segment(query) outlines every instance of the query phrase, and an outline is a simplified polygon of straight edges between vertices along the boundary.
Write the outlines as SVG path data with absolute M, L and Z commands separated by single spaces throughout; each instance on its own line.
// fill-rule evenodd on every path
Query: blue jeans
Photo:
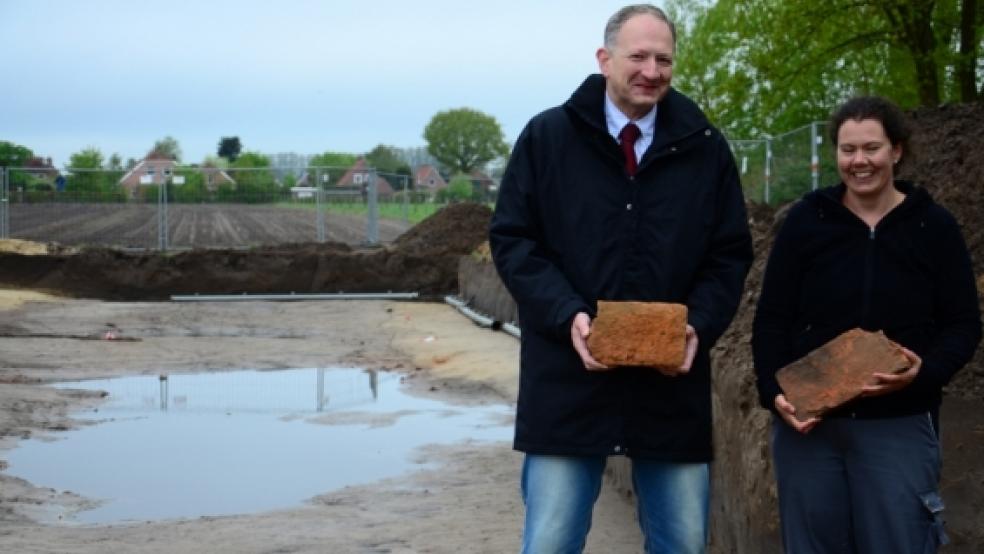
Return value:
M 604 456 L 592 457 L 550 456 L 527 454 L 524 461 L 521 486 L 526 510 L 522 554 L 562 554 L 582 552 L 591 523 L 592 508 L 599 495 L 606 461 Z M 633 460 L 632 469 L 639 521 L 645 540 L 645 553 L 703 553 L 706 543 L 709 495 L 709 469 L 706 463 L 691 464 Z

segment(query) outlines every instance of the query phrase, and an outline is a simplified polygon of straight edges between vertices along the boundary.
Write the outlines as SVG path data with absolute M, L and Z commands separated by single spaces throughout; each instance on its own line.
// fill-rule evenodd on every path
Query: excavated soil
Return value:
M 46 255 L 34 255 L 22 245 L 12 244 L 8 251 L 0 252 L 0 285 L 53 292 L 63 295 L 111 300 L 164 300 L 175 294 L 390 292 L 417 292 L 426 297 L 453 292 L 457 287 L 458 257 L 472 251 L 485 239 L 491 210 L 483 205 L 463 203 L 449 205 L 399 237 L 392 245 L 373 249 L 354 249 L 343 243 L 311 243 L 280 245 L 247 250 L 205 249 L 172 254 L 136 253 L 104 248 L 89 248 L 67 253 L 57 250 Z

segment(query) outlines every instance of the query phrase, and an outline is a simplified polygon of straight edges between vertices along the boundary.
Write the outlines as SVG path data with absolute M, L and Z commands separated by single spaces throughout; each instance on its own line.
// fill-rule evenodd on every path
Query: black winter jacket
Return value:
M 627 454 L 631 456 L 672 461 L 708 461 L 711 457 L 711 426 L 709 349 L 729 324 L 735 312 L 753 252 L 738 175 L 727 142 L 689 99 L 671 89 L 659 104 L 654 142 L 642 157 L 635 178 L 627 177 L 620 148 L 607 130 L 604 112 L 605 81 L 601 75 L 590 76 L 564 105 L 536 115 L 519 136 L 504 176 L 489 234 L 495 265 L 516 301 L 522 333 L 519 392 L 515 448 L 529 453 L 571 455 Z M 572 346 L 569 329 L 574 315 L 581 310 L 594 315 L 598 299 L 680 302 L 689 306 L 689 320 L 699 335 L 699 350 L 690 374 L 670 379 L 649 368 L 620 368 L 596 373 L 586 370 Z
M 841 203 L 846 187 L 842 184 L 808 194 L 791 208 L 771 250 L 754 324 L 753 351 L 761 406 L 774 411 L 774 397 L 781 392 L 774 372 L 855 326 L 871 331 L 882 330 L 891 339 L 915 352 L 924 362 L 914 381 L 906 388 L 887 395 L 859 399 L 828 415 L 873 418 L 935 413 L 941 401 L 941 388 L 970 360 L 981 338 L 979 303 L 970 259 L 956 220 L 923 189 L 898 180 L 894 186 L 906 195 L 904 201 L 889 213 L 872 229 Z

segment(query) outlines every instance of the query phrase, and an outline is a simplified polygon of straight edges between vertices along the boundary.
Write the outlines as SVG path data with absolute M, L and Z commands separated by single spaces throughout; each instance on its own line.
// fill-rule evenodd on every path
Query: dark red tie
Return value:
M 634 145 L 641 134 L 640 130 L 635 124 L 631 122 L 624 126 L 619 134 L 622 149 L 625 159 L 625 169 L 629 176 L 634 176 L 637 169 L 637 162 Z

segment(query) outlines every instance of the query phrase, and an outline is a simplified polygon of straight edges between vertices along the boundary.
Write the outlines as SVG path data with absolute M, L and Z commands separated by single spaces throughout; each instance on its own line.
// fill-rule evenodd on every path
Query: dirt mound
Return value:
M 304 243 L 263 247 L 249 250 L 194 250 L 175 254 L 135 253 L 103 248 L 84 249 L 78 252 L 31 256 L 16 252 L 0 252 L 0 285 L 45 290 L 67 295 L 115 300 L 163 300 L 174 294 L 303 293 L 310 292 L 417 292 L 427 297 L 452 293 L 457 289 L 458 258 L 471 252 L 486 238 L 491 212 L 486 206 L 474 204 L 455 204 L 439 211 L 387 247 L 355 250 L 343 243 Z
M 468 253 L 475 249 L 487 236 L 492 213 L 491 209 L 484 205 L 472 203 L 456 203 L 447 206 L 398 237 L 393 244 L 394 248 L 408 255 L 431 256 L 439 256 Z M 475 237 L 481 237 L 477 243 Z
M 984 104 L 946 105 L 936 108 L 923 108 L 910 113 L 913 130 L 912 150 L 915 156 L 914 163 L 902 168 L 901 177 L 910 179 L 925 187 L 939 203 L 943 204 L 959 221 L 975 264 L 975 270 L 978 275 L 984 274 L 984 134 L 981 130 L 981 125 L 984 120 Z

